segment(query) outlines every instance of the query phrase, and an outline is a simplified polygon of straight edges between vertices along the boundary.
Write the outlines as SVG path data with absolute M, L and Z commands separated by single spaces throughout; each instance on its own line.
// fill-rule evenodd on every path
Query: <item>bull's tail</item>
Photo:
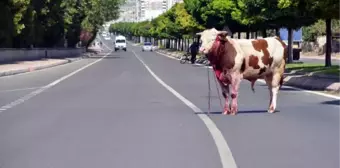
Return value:
M 257 80 L 252 80 L 251 83 L 251 88 L 253 92 L 254 94 L 255 92 L 254 85 L 256 81 Z

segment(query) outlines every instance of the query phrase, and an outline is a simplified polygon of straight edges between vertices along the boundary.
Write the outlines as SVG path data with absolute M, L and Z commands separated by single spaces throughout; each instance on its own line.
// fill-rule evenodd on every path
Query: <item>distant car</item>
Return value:
M 107 40 L 111 40 L 111 37 L 109 36 L 105 36 L 104 39 Z
M 115 51 L 119 50 L 123 50 L 125 51 L 127 50 L 126 39 L 124 36 L 117 36 L 115 39 L 114 43 L 115 49 Z
M 151 42 L 144 42 L 144 43 L 142 47 L 142 51 L 153 51 L 153 47 Z

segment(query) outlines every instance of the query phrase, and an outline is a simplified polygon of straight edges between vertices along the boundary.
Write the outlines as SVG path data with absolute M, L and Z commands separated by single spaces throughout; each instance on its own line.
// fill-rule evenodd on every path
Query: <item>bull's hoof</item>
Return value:
M 228 111 L 225 111 L 221 114 L 225 115 L 229 115 L 230 113 L 229 109 Z
M 274 113 L 275 111 L 274 107 L 272 106 L 270 106 L 268 110 L 268 113 Z
M 236 115 L 238 111 L 238 108 L 236 107 L 232 107 L 231 110 L 231 115 Z
M 221 114 L 228 115 L 231 113 L 231 112 L 229 108 L 225 108 L 223 113 Z

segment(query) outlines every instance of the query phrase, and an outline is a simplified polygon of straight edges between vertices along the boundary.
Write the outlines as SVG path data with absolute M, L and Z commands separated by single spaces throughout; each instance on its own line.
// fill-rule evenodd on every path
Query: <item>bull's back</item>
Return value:
M 236 39 L 235 41 L 241 49 L 244 55 L 244 68 L 245 66 L 244 75 L 247 78 L 259 78 L 264 75 L 268 74 L 282 63 L 282 60 L 284 56 L 284 48 L 281 40 L 276 37 L 267 37 L 269 38 L 255 39 Z
M 270 64 L 281 62 L 285 55 L 285 50 L 286 46 L 283 42 L 282 40 L 277 37 L 266 37 L 268 38 L 256 39 L 235 39 L 235 41 L 239 46 L 242 50 L 245 58 L 248 57 L 254 56 L 261 60 L 260 63 L 259 63 L 260 65 L 262 60 L 262 63 L 267 64 L 267 59 L 273 60 L 269 62 L 272 63 Z

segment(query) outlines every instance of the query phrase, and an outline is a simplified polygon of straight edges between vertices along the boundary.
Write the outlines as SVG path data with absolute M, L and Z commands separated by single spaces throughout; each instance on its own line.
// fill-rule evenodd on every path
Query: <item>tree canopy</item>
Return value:
M 317 21 L 319 19 L 328 15 L 319 15 L 315 13 L 322 8 L 315 6 L 326 6 L 336 0 L 327 0 L 317 3 L 309 3 L 309 1 L 303 0 L 184 0 L 184 3 L 177 3 L 169 10 L 151 21 L 151 27 L 146 34 L 148 36 L 163 37 L 174 38 L 174 36 L 191 34 L 205 28 L 212 28 L 223 29 L 227 26 L 232 32 L 239 32 L 256 31 L 264 29 L 269 29 L 282 28 L 282 27 L 295 29 L 310 25 Z M 141 23 L 130 23 L 131 26 L 140 24 L 142 25 L 146 22 Z M 334 9 L 335 11 L 337 5 L 335 5 Z M 310 7 L 311 4 L 314 8 Z
M 201 31 L 204 27 L 197 22 L 186 10 L 183 3 L 176 3 L 171 9 L 154 19 L 150 21 L 146 21 L 135 23 L 121 22 L 110 25 L 110 31 L 122 34 L 134 36 L 139 36 L 159 38 L 164 38 L 175 39 L 182 38 L 186 36 L 191 36 L 197 32 Z
M 127 23 L 126 25 L 122 23 L 118 23 L 111 25 L 110 31 L 117 32 L 134 36 L 139 36 L 159 38 L 176 39 L 195 34 L 196 32 L 206 28 L 215 28 L 219 30 L 227 28 L 233 33 L 240 32 L 261 31 L 266 34 L 266 29 L 271 29 L 288 28 L 290 32 L 293 29 L 309 26 L 320 20 L 325 20 L 325 30 L 324 31 L 327 35 L 327 48 L 326 55 L 330 61 L 331 19 L 339 19 L 338 11 L 339 7 L 339 0 L 248 0 L 184 0 L 184 3 L 177 3 L 169 10 L 151 21 L 147 21 L 138 23 Z M 304 28 L 309 31 L 304 34 L 304 39 L 315 39 L 314 35 L 309 34 L 319 34 L 318 30 L 314 31 Z M 327 63 L 328 67 L 331 64 Z
M 32 45 L 35 47 L 62 47 L 67 39 L 67 47 L 74 47 L 81 40 L 83 40 L 85 46 L 89 41 L 88 33 L 91 33 L 93 37 L 101 26 L 107 21 L 117 19 L 119 15 L 119 6 L 125 1 L 121 0 L 40 0 L 4 0 L 0 2 L 0 20 L 3 24 L 0 25 L 0 47 L 29 47 Z

